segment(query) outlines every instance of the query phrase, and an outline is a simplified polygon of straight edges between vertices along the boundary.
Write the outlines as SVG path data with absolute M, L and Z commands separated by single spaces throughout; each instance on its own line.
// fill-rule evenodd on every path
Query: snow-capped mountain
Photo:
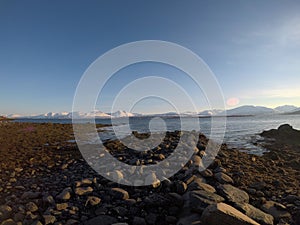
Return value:
M 241 106 L 233 109 L 227 110 L 226 113 L 227 116 L 234 116 L 251 115 L 258 115 L 269 114 L 273 114 L 277 112 L 273 109 L 261 106 L 245 105 L 246 106 Z M 217 115 L 225 115 L 225 113 L 223 112 L 222 112 Z
M 111 113 L 111 116 L 114 117 L 128 117 L 141 116 L 141 114 L 134 113 L 123 111 L 125 110 L 121 110 L 117 111 L 113 113 Z
M 284 106 L 279 106 L 273 109 L 281 113 L 292 112 L 298 109 L 300 110 L 299 108 L 293 105 L 282 105 Z
M 214 116 L 219 115 L 225 112 L 222 110 L 217 109 L 213 109 L 211 110 L 205 110 L 199 113 L 198 115 L 201 116 Z

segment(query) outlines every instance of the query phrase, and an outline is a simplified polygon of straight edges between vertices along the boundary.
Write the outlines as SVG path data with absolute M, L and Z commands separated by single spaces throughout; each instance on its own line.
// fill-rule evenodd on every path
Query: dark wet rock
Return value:
M 219 172 L 214 175 L 214 176 L 218 182 L 220 182 L 222 184 L 227 184 L 225 183 L 233 184 L 234 182 L 232 178 L 226 174 L 222 172 Z
M 196 191 L 191 191 L 189 194 L 189 206 L 191 210 L 195 212 L 202 213 L 205 208 L 210 205 L 221 202 L 225 200 L 224 198 L 214 193 L 205 191 L 203 190 L 198 190 Z
M 125 200 L 129 199 L 129 195 L 128 192 L 123 189 L 119 188 L 112 188 L 110 191 L 110 193 L 113 197 L 117 199 L 121 199 Z
M 235 204 L 235 206 L 236 210 L 237 209 L 249 217 L 256 221 L 262 225 L 273 225 L 274 223 L 274 219 L 272 215 L 268 214 L 253 206 L 247 203 L 239 203 Z
M 262 205 L 261 209 L 265 212 L 273 216 L 276 221 L 278 221 L 282 218 L 286 218 L 289 219 L 291 218 L 291 214 L 287 211 L 287 208 L 283 205 L 279 203 L 272 201 L 267 201 Z
M 182 194 L 186 192 L 185 191 L 187 190 L 187 184 L 185 182 L 181 181 L 176 181 L 178 182 L 175 182 L 176 191 L 178 194 Z
M 26 209 L 30 212 L 34 212 L 38 211 L 39 208 L 38 207 L 34 202 L 30 202 L 26 204 Z
M 24 192 L 22 196 L 21 195 L 21 199 L 35 199 L 41 196 L 41 193 L 39 192 L 35 192 L 27 191 L 29 192 Z
M 218 193 L 225 198 L 228 202 L 235 203 L 248 203 L 249 201 L 249 196 L 246 192 L 235 187 L 229 184 L 225 184 L 223 185 L 219 185 L 218 188 Z
M 201 215 L 197 213 L 192 213 L 194 214 L 190 214 L 180 218 L 177 223 L 177 225 L 199 225 L 203 224 L 201 222 Z
M 1 205 L 0 208 L 0 221 L 2 221 L 6 219 L 10 218 L 10 216 L 11 216 L 13 212 L 11 207 L 7 205 Z
M 132 225 L 146 225 L 147 224 L 144 218 L 138 217 L 134 217 L 132 223 Z
M 173 201 L 174 205 L 178 206 L 182 206 L 184 202 L 183 197 L 180 195 L 176 193 L 169 193 L 168 195 L 172 203 Z
M 214 204 L 207 207 L 204 211 L 201 217 L 201 222 L 206 225 L 258 225 L 260 224 L 247 216 L 231 206 L 224 203 L 217 203 L 219 204 Z
M 52 215 L 43 215 L 44 221 L 45 221 L 45 225 L 52 224 L 54 224 L 56 221 L 56 217 Z
M 71 197 L 71 193 L 72 189 L 69 187 L 67 188 L 65 188 L 57 197 L 56 195 L 56 199 L 61 200 L 69 200 Z
M 188 186 L 188 190 L 190 191 L 197 190 L 203 190 L 208 192 L 212 192 L 212 193 L 216 192 L 215 188 L 212 186 L 208 184 L 204 183 L 203 183 L 201 179 L 196 179 Z
M 91 219 L 84 223 L 84 225 L 110 225 L 114 223 L 117 223 L 118 222 L 117 219 L 111 216 L 105 215 L 102 215 L 95 217 Z
M 4 220 L 1 224 L 2 225 L 17 225 L 16 221 L 15 223 L 14 220 L 10 219 L 6 219 L 8 220 Z
M 155 225 L 158 217 L 158 215 L 154 213 L 149 213 L 149 214 L 145 216 L 145 218 L 146 222 L 150 225 Z

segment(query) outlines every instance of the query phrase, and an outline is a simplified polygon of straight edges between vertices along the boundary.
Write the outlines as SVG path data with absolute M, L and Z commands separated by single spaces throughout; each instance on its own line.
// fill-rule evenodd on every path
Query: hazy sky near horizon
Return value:
M 247 104 L 260 105 L 272 107 L 288 104 L 300 105 L 300 1 L 257 1 L 118 1 L 25 1 L 3 0 L 0 3 L 0 114 L 28 114 L 63 111 L 71 111 L 74 93 L 81 77 L 90 64 L 100 56 L 111 49 L 125 43 L 142 40 L 162 40 L 176 43 L 189 49 L 201 57 L 214 73 L 222 89 L 229 108 Z M 98 108 L 103 111 L 110 111 L 110 105 L 116 95 L 126 84 L 145 75 L 160 76 L 173 80 L 182 86 L 195 101 L 198 111 L 206 108 L 200 92 L 182 72 L 170 67 L 157 64 L 146 63 L 141 65 L 130 66 L 119 72 L 107 83 L 99 100 Z M 169 111 L 171 107 L 157 99 L 148 99 L 136 105 L 135 111 L 146 113 Z M 179 107 L 186 107 L 184 101 L 178 96 Z M 173 95 L 166 87 L 165 93 Z M 186 111 L 192 110 L 187 107 Z

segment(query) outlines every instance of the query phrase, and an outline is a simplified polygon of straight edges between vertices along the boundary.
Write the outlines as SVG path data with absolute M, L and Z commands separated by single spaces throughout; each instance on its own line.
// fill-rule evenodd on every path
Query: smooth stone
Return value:
M 34 202 L 30 202 L 26 204 L 26 209 L 31 212 L 35 212 L 38 211 L 39 208 L 38 207 Z
M 56 217 L 52 215 L 43 215 L 44 221 L 45 221 L 45 225 L 52 224 L 54 224 L 56 221 Z
M 22 196 L 21 195 L 21 199 L 34 199 L 38 198 L 41 194 L 40 192 L 35 192 L 27 191 L 29 192 L 24 192 Z
M 7 205 L 1 205 L 0 208 L 0 220 L 2 221 L 7 219 L 11 216 L 13 212 L 11 207 Z
M 188 186 L 188 190 L 190 191 L 197 190 L 203 190 L 208 192 L 215 193 L 216 191 L 216 189 L 212 186 L 208 184 L 204 183 L 203 183 L 201 179 L 196 179 Z
M 69 200 L 71 197 L 71 193 L 72 189 L 69 187 L 67 188 L 66 188 L 58 195 L 55 197 L 59 200 Z
M 262 205 L 261 209 L 265 212 L 273 216 L 276 221 L 277 221 L 282 218 L 290 218 L 291 216 L 291 214 L 290 213 L 286 211 L 286 207 L 279 203 L 272 201 L 267 201 Z
M 68 208 L 68 203 L 60 203 L 56 204 L 56 208 L 59 212 L 60 211 L 64 210 Z
M 214 176 L 219 183 L 224 184 L 228 183 L 233 184 L 234 182 L 231 177 L 226 174 L 222 172 L 218 172 L 220 173 L 216 173 Z
M 208 178 L 213 177 L 214 174 L 213 173 L 210 169 L 206 169 L 202 171 L 200 171 L 200 173 L 204 178 Z
M 207 207 L 204 211 L 201 217 L 201 222 L 206 225 L 259 225 L 259 223 L 258 223 L 241 212 L 231 206 L 224 203 L 217 203 L 219 204 L 214 204 Z
M 101 200 L 101 199 L 95 196 L 88 196 L 88 198 L 86 202 L 86 205 L 89 204 L 93 206 L 100 204 Z
M 84 225 L 110 225 L 114 223 L 117 223 L 118 222 L 116 218 L 106 215 L 102 215 L 95 217 L 85 222 Z
M 14 220 L 10 219 L 6 219 L 8 220 L 4 220 L 1 224 L 2 225 L 17 225 L 16 221 L 15 223 Z
M 262 225 L 273 225 L 274 223 L 274 219 L 272 215 L 268 214 L 253 206 L 247 203 L 237 203 L 236 205 L 235 203 L 235 208 L 239 210 L 246 215 L 256 221 Z
M 228 202 L 235 203 L 249 203 L 249 196 L 246 192 L 235 187 L 229 184 L 223 184 L 225 185 L 220 185 L 218 186 L 218 190 L 219 194 L 225 198 Z
M 191 191 L 189 194 L 189 205 L 190 209 L 194 212 L 202 213 L 203 211 L 207 206 L 221 202 L 225 200 L 224 198 L 214 193 L 205 191 L 203 190 L 198 190 L 196 191 Z

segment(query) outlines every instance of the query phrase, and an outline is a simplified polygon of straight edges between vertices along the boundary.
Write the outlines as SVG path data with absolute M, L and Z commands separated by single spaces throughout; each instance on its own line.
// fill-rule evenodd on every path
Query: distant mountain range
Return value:
M 189 117 L 197 117 L 220 116 L 247 116 L 279 114 L 287 114 L 285 115 L 294 114 L 300 114 L 300 108 L 292 105 L 288 105 L 280 106 L 275 108 L 271 108 L 260 106 L 247 105 L 241 106 L 236 108 L 227 110 L 225 111 L 216 109 L 210 110 L 205 110 L 198 113 L 194 112 L 187 112 L 180 114 L 180 116 Z M 164 116 L 168 117 L 179 116 L 176 112 L 170 112 L 158 114 L 144 114 L 134 113 L 128 112 L 121 110 L 111 113 L 106 113 L 99 110 L 95 110 L 89 113 L 77 112 L 60 112 L 56 113 L 52 112 L 47 113 L 38 115 L 23 116 L 15 114 L 6 115 L 6 117 L 11 118 L 19 118 L 42 119 L 71 119 L 73 114 L 75 119 L 94 118 L 114 118 L 131 117 L 154 116 Z

